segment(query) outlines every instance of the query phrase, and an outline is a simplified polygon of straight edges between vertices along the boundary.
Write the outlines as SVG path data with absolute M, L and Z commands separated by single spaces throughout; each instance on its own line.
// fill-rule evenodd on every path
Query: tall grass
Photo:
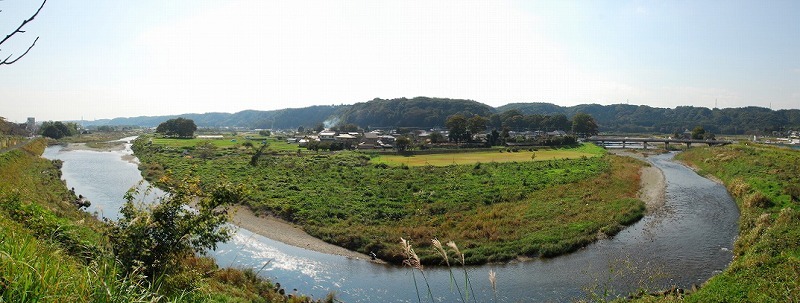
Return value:
M 453 272 L 453 268 L 449 261 L 448 251 L 443 247 L 438 239 L 432 239 L 431 241 L 436 252 L 445 262 L 450 274 L 451 292 L 454 285 L 462 302 L 468 302 L 470 299 L 470 293 L 472 293 L 472 300 L 477 302 L 475 295 L 466 267 L 464 255 L 453 241 L 448 241 L 446 245 L 449 247 L 456 256 L 455 260 L 459 262 L 464 272 L 464 292 L 462 293 L 461 288 Z M 431 302 L 435 302 L 431 288 L 423 269 L 424 267 L 420 262 L 420 260 L 413 248 L 410 242 L 400 237 L 404 257 L 403 264 L 410 267 L 414 284 L 419 302 L 422 301 L 414 270 L 419 271 L 423 278 Z M 496 300 L 496 278 L 493 270 L 490 274 L 490 282 L 495 293 L 495 302 Z
M 158 302 L 162 297 L 152 292 L 138 279 L 129 277 L 120 271 L 112 256 L 106 256 L 85 264 L 68 255 L 57 245 L 40 241 L 24 228 L 0 215 L 0 273 L 0 301 L 7 302 Z

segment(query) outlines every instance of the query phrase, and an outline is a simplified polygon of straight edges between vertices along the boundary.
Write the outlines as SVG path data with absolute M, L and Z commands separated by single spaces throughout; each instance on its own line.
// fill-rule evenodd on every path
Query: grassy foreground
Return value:
M 0 153 L 0 226 L 0 302 L 288 302 L 309 302 L 307 298 L 289 298 L 283 295 L 269 282 L 256 277 L 255 272 L 220 268 L 209 258 L 188 256 L 180 262 L 179 270 L 172 274 L 153 278 L 125 272 L 108 247 L 108 241 L 104 234 L 106 224 L 79 210 L 71 202 L 74 198 L 61 181 L 58 161 L 49 161 L 39 157 L 46 146 L 44 140 L 35 140 L 21 148 Z
M 800 153 L 794 150 L 758 145 L 732 145 L 724 147 L 694 148 L 681 154 L 678 158 L 698 168 L 700 174 L 709 175 L 722 180 L 737 203 L 741 213 L 739 235 L 735 243 L 733 263 L 724 272 L 712 278 L 699 290 L 687 296 L 648 297 L 637 299 L 642 302 L 798 302 L 800 298 L 800 225 Z
M 525 160 L 508 162 L 491 161 L 457 165 L 435 166 L 387 165 L 383 156 L 373 159 L 373 155 L 354 152 L 318 153 L 274 150 L 264 155 L 255 167 L 249 164 L 254 151 L 248 147 L 219 145 L 213 152 L 172 142 L 143 139 L 133 144 L 145 177 L 154 180 L 167 173 L 178 179 L 193 174 L 209 185 L 224 180 L 245 184 L 251 191 L 245 203 L 258 213 L 274 215 L 297 224 L 310 234 L 331 243 L 364 253 L 375 252 L 380 258 L 400 263 L 404 256 L 398 241 L 400 236 L 413 242 L 423 263 L 441 263 L 429 240 L 455 241 L 465 254 L 467 263 L 475 264 L 507 260 L 527 256 L 552 256 L 576 250 L 603 235 L 613 235 L 625 225 L 638 220 L 644 213 L 644 203 L 636 198 L 639 187 L 639 169 L 644 163 L 631 159 L 607 155 L 600 149 L 583 148 L 558 152 L 584 154 L 573 159 L 554 158 L 533 162 L 529 152 Z M 470 153 L 446 155 L 450 157 L 470 157 Z M 499 152 L 495 155 L 517 154 Z

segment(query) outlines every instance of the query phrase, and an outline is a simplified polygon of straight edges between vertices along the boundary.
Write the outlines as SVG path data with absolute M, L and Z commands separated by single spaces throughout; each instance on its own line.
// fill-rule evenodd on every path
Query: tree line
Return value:
M 304 108 L 263 111 L 248 110 L 232 114 L 224 113 L 190 114 L 180 116 L 194 120 L 199 127 L 220 127 L 224 126 L 269 129 L 296 129 L 302 126 L 304 130 L 316 129 L 336 117 L 343 124 L 353 124 L 365 129 L 374 128 L 441 128 L 450 116 L 458 114 L 468 118 L 477 115 L 487 118 L 489 127 L 500 129 L 507 127 L 513 130 L 535 129 L 552 130 L 558 129 L 569 130 L 572 117 L 580 113 L 588 114 L 595 119 L 599 131 L 615 133 L 649 133 L 672 134 L 700 126 L 709 132 L 717 134 L 752 134 L 800 128 L 800 109 L 774 111 L 766 108 L 756 107 L 713 109 L 689 106 L 666 108 L 621 104 L 609 105 L 587 104 L 565 107 L 547 103 L 513 103 L 496 108 L 471 100 L 418 97 L 417 98 L 377 99 L 351 105 L 312 106 Z M 153 128 L 160 123 L 179 116 L 120 118 L 100 122 L 109 125 L 136 125 Z

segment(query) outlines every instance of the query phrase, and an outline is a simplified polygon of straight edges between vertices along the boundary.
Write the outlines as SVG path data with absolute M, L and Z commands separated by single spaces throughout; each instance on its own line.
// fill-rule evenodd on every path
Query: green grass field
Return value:
M 593 145 L 585 145 L 578 148 L 568 149 L 542 149 L 534 151 L 523 149 L 516 152 L 509 152 L 505 149 L 498 149 L 494 151 L 469 152 L 459 153 L 449 153 L 407 156 L 399 155 L 382 155 L 372 159 L 372 163 L 385 163 L 391 165 L 424 166 L 426 165 L 439 166 L 472 164 L 479 163 L 504 162 L 544 161 L 558 159 L 575 159 L 583 157 L 593 157 L 602 155 L 605 151 L 601 148 Z
M 541 151 L 542 158 L 531 161 L 531 152 L 460 153 L 444 155 L 448 161 L 443 166 L 423 165 L 389 165 L 384 162 L 374 162 L 371 154 L 347 151 L 333 153 L 325 152 L 280 153 L 263 156 L 257 166 L 250 165 L 253 149 L 224 149 L 209 157 L 186 157 L 181 151 L 136 141 L 134 150 L 142 163 L 140 167 L 148 180 L 158 180 L 169 171 L 176 181 L 189 176 L 199 177 L 203 184 L 213 184 L 224 179 L 245 185 L 250 191 L 245 203 L 258 213 L 271 214 L 300 225 L 310 234 L 331 243 L 364 253 L 375 252 L 383 259 L 400 262 L 401 254 L 398 238 L 403 237 L 414 242 L 422 261 L 432 263 L 441 261 L 430 248 L 430 239 L 453 240 L 463 247 L 468 262 L 474 264 L 514 259 L 519 256 L 552 256 L 572 251 L 595 240 L 600 233 L 613 234 L 642 216 L 645 207 L 636 197 L 640 162 L 604 154 L 604 150 L 594 145 Z M 500 159 L 521 155 L 520 161 L 509 162 Z M 463 165 L 450 165 L 453 157 L 461 158 Z M 191 156 L 200 151 L 190 150 Z
M 183 139 L 167 138 L 152 138 L 153 144 L 163 146 L 174 148 L 191 148 L 196 146 L 199 144 L 208 142 L 219 148 L 232 148 L 241 147 L 246 142 L 250 142 L 256 146 L 260 146 L 264 140 L 262 136 L 248 134 L 234 136 L 226 135 L 222 138 L 208 138 L 210 139 L 202 138 Z M 300 147 L 296 144 L 289 144 L 282 140 L 277 140 L 274 136 L 266 139 L 269 144 L 269 149 L 277 151 L 295 151 Z M 301 149 L 305 152 L 305 147 Z

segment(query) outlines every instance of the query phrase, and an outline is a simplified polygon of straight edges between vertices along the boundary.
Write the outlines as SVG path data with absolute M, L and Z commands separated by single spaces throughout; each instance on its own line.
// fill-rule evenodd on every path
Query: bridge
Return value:
M 686 144 L 688 149 L 693 144 L 706 144 L 710 146 L 733 144 L 733 141 L 723 140 L 713 140 L 691 139 L 654 138 L 642 138 L 620 137 L 604 137 L 594 136 L 586 139 L 585 141 L 594 143 L 603 146 L 610 143 L 621 143 L 623 148 L 625 148 L 627 143 L 642 143 L 644 149 L 647 149 L 648 144 L 654 144 L 663 143 L 665 148 L 668 149 L 670 143 Z

